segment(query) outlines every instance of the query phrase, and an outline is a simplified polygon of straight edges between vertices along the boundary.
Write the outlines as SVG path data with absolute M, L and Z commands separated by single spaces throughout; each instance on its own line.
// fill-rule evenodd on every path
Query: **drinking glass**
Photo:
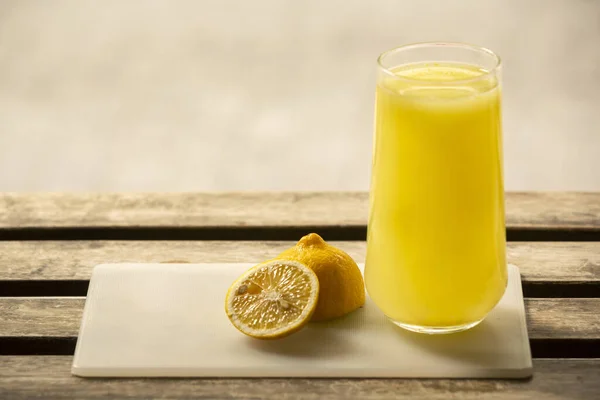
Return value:
M 421 43 L 400 47 L 383 53 L 378 59 L 375 116 L 375 128 L 365 280 L 369 295 L 386 316 L 402 328 L 423 333 L 451 333 L 471 328 L 484 319 L 502 297 L 507 284 L 501 118 L 500 58 L 490 50 L 462 43 Z

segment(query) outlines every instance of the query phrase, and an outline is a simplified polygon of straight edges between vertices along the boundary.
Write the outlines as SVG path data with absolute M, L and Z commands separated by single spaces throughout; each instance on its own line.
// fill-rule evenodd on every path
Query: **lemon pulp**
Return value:
M 225 306 L 228 317 L 234 326 L 243 333 L 253 337 L 267 339 L 284 337 L 302 328 L 313 314 L 318 300 L 319 284 L 316 274 L 308 267 L 297 261 L 276 260 L 257 265 L 250 269 L 234 282 L 227 293 Z

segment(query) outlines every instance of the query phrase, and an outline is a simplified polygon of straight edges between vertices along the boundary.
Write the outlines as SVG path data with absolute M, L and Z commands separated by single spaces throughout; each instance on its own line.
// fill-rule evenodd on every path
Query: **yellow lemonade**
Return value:
M 483 319 L 502 297 L 507 283 L 503 186 L 500 89 L 497 77 L 476 66 L 456 63 L 420 63 L 404 65 L 390 70 L 379 79 L 376 95 L 376 120 L 365 280 L 369 295 L 387 316 L 401 325 L 438 329 L 443 329 L 473 324 Z

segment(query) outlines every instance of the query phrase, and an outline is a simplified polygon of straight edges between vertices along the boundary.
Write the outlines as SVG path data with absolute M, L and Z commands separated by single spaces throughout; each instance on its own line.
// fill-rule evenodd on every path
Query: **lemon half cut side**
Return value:
M 310 319 L 315 310 L 318 301 L 319 289 L 319 282 L 316 274 L 307 266 L 297 261 L 281 260 L 272 260 L 252 267 L 236 280 L 229 289 L 226 296 L 225 307 L 227 315 L 233 325 L 241 332 L 252 337 L 262 339 L 274 339 L 284 337 L 301 329 Z

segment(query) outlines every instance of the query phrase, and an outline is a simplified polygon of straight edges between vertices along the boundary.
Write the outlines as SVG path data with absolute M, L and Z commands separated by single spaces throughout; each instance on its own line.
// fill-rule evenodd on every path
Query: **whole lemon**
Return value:
M 328 244 L 316 233 L 312 233 L 305 236 L 294 246 L 278 255 L 276 259 L 297 261 L 311 268 L 318 277 L 320 289 L 317 305 L 311 320 L 316 321 L 327 320 L 343 316 L 361 307 L 365 302 L 365 288 L 362 275 L 355 261 L 345 252 Z

